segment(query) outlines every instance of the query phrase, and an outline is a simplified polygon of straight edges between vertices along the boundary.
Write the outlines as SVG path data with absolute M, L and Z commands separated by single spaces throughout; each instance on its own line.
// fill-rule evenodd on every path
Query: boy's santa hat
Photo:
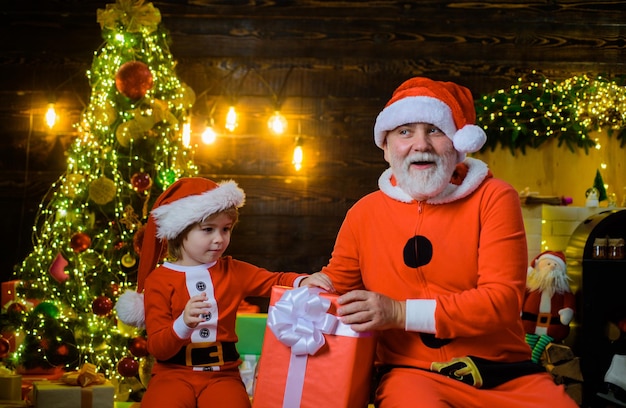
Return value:
M 127 291 L 122 294 L 116 304 L 117 315 L 124 323 L 138 327 L 144 327 L 145 321 L 143 299 L 143 292 L 145 280 L 149 273 L 155 268 L 166 248 L 168 239 L 174 239 L 189 226 L 203 221 L 212 214 L 234 207 L 238 208 L 243 206 L 245 201 L 245 194 L 233 180 L 216 183 L 208 179 L 199 177 L 180 178 L 159 196 L 155 202 L 145 227 L 141 251 L 136 291 Z
M 392 97 L 378 116 L 374 128 L 374 139 L 377 146 L 383 148 L 387 132 L 399 126 L 411 123 L 428 123 L 436 126 L 440 129 L 452 140 L 454 147 L 458 153 L 458 162 L 463 161 L 466 153 L 471 153 L 479 151 L 486 141 L 486 135 L 482 128 L 474 124 L 476 116 L 473 98 L 469 89 L 454 83 L 437 81 L 422 77 L 416 77 L 406 81 L 395 90 Z
M 554 261 L 558 265 L 559 265 L 562 271 L 566 271 L 566 258 L 564 253 L 560 251 L 544 251 L 538 255 L 532 260 L 530 264 L 530 268 L 534 269 L 539 261 L 543 259 L 549 259 Z

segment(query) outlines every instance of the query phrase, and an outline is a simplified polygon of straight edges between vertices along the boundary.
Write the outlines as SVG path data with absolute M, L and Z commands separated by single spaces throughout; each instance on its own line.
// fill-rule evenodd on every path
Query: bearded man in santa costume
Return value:
M 379 336 L 376 361 L 379 380 L 374 403 L 380 408 L 395 407 L 574 407 L 578 406 L 539 364 L 532 362 L 521 319 L 521 308 L 525 289 L 527 266 L 527 247 L 519 197 L 514 188 L 493 176 L 485 163 L 465 155 L 480 150 L 486 140 L 485 132 L 475 124 L 475 110 L 471 92 L 458 84 L 416 77 L 401 84 L 378 116 L 374 128 L 374 139 L 390 166 L 379 178 L 379 190 L 360 199 L 348 212 L 338 234 L 331 260 L 322 271 L 332 279 L 335 290 L 340 293 L 338 315 L 356 331 L 378 330 Z

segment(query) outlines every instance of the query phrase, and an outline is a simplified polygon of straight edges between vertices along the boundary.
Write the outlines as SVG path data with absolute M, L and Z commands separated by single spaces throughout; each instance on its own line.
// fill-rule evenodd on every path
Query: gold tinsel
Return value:
M 144 5 L 144 0 L 116 0 L 116 4 L 108 4 L 105 9 L 97 9 L 97 20 L 102 29 L 108 29 L 112 30 L 119 29 L 124 29 L 129 32 L 140 32 L 143 28 L 149 33 L 154 32 L 161 21 L 161 17 L 159 9 L 155 8 L 151 2 Z

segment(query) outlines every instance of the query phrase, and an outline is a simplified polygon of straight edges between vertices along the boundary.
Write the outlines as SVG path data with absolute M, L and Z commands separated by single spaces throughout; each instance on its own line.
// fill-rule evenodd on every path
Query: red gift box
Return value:
M 0 301 L 0 307 L 4 313 L 10 308 L 12 304 L 17 302 L 22 306 L 27 308 L 31 308 L 37 305 L 39 301 L 31 299 L 22 299 L 21 302 L 18 298 L 17 293 L 18 286 L 24 282 L 20 280 L 10 280 L 12 281 L 1 282 Z
M 267 325 L 258 370 L 258 374 L 253 401 L 253 408 L 277 408 L 284 407 L 317 408 L 321 407 L 344 408 L 362 408 L 368 406 L 376 341 L 375 336 L 371 333 L 357 333 L 337 320 L 336 313 L 338 296 L 307 287 L 294 289 L 283 287 L 274 287 L 271 294 Z M 308 316 L 303 317 L 297 312 L 306 309 L 319 309 L 318 305 L 311 305 L 318 301 L 324 302 L 322 316 L 311 325 L 307 320 Z M 309 328 L 316 326 L 308 338 L 298 338 L 300 327 Z M 310 344 L 321 341 L 324 343 L 310 355 Z M 295 311 L 289 319 L 295 314 L 300 315 L 291 322 L 284 322 L 285 315 Z M 321 326 L 322 333 L 316 330 Z
M 9 302 L 17 300 L 17 294 L 16 292 L 18 284 L 22 281 L 18 280 L 12 280 L 10 281 L 2 282 L 1 287 L 1 297 L 0 295 L 1 308 L 5 308 Z

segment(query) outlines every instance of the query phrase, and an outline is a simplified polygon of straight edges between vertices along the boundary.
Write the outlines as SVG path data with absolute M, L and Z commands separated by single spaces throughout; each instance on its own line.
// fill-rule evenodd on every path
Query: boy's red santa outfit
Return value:
M 544 406 L 577 407 L 561 388 L 557 388 L 550 376 L 530 362 L 530 350 L 525 341 L 520 315 L 526 280 L 527 256 L 526 241 L 518 194 L 510 185 L 492 176 L 484 162 L 464 156 L 480 149 L 486 140 L 484 132 L 474 124 L 475 112 L 470 91 L 454 83 L 433 81 L 426 78 L 413 78 L 401 85 L 376 120 L 374 134 L 376 145 L 384 149 L 387 132 L 405 124 L 424 123 L 435 125 L 451 139 L 458 154 L 458 166 L 450 182 L 440 194 L 426 201 L 417 202 L 397 185 L 390 167 L 379 178 L 379 190 L 362 198 L 348 212 L 338 234 L 331 260 L 322 272 L 328 274 L 339 294 L 363 288 L 406 303 L 405 330 L 392 329 L 380 331 L 376 363 L 384 374 L 376 395 L 377 407 L 414 407 L 417 401 L 423 407 L 513 407 Z
M 247 296 L 269 296 L 273 285 L 292 286 L 307 275 L 295 273 L 275 273 L 223 255 L 215 263 L 195 266 L 183 266 L 168 262 L 153 269 L 160 261 L 168 240 L 176 238 L 190 225 L 201 222 L 211 215 L 229 208 L 243 206 L 245 195 L 233 180 L 217 184 L 210 180 L 198 177 L 180 179 L 162 193 L 153 206 L 146 228 L 141 253 L 136 292 L 124 292 L 116 306 L 118 317 L 125 323 L 140 327 L 146 323 L 148 350 L 156 359 L 148 389 L 142 402 L 149 406 L 163 406 L 168 399 L 177 398 L 182 404 L 183 395 L 180 388 L 171 387 L 172 379 L 176 378 L 197 390 L 198 394 L 212 384 L 219 384 L 204 403 L 197 399 L 198 406 L 205 406 L 210 399 L 212 406 L 249 406 L 246 390 L 223 388 L 224 378 L 240 378 L 238 368 L 241 361 L 235 345 L 238 340 L 235 330 L 236 312 L 241 301 Z M 190 297 L 205 292 L 211 309 L 204 321 L 192 329 L 183 322 L 183 312 Z M 197 406 L 195 398 L 178 406 Z M 245 401 L 234 401 L 234 394 L 245 396 Z

